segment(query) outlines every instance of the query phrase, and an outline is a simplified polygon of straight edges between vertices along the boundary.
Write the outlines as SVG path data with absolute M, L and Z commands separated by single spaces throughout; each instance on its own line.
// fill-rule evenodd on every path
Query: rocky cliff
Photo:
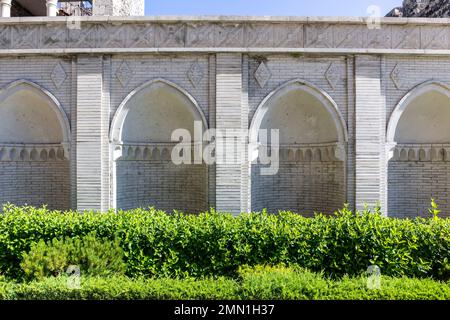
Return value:
M 395 8 L 386 15 L 389 17 L 433 17 L 437 18 L 442 17 L 450 17 L 450 0 L 403 0 L 403 6 Z

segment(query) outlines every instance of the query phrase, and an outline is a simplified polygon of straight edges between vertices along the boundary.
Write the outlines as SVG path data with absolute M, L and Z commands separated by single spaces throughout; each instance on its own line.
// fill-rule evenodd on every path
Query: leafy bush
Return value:
M 426 279 L 409 278 L 405 277 L 396 278 L 381 276 L 381 289 L 367 289 L 367 278 L 363 277 L 359 277 L 353 278 L 345 277 L 341 280 L 336 282 L 329 281 L 327 289 L 320 297 L 324 300 L 450 300 L 450 286 L 448 283 Z
M 94 234 L 90 234 L 81 238 L 67 238 L 60 240 L 55 238 L 47 243 L 41 240 L 31 246 L 30 252 L 24 254 L 21 266 L 27 278 L 32 279 L 40 279 L 52 276 L 59 276 L 65 273 L 69 266 L 76 266 L 80 268 L 81 273 L 96 276 L 106 276 L 114 274 L 124 274 L 126 266 L 123 260 L 123 252 L 117 240 L 113 242 L 97 239 Z
M 240 268 L 239 273 L 241 277 L 241 281 L 240 295 L 246 299 L 255 300 L 270 300 L 274 299 L 287 300 L 305 300 L 320 299 L 321 294 L 326 291 L 328 283 L 319 274 L 315 274 L 299 268 L 285 267 L 258 266 L 254 268 L 246 267 Z
M 316 272 L 323 272 L 325 276 L 340 277 L 346 275 L 357 276 L 365 272 L 369 265 L 378 265 L 383 275 L 450 279 L 450 219 L 396 219 L 383 217 L 379 212 L 366 211 L 354 214 L 345 208 L 332 217 L 318 215 L 312 219 L 285 211 L 275 215 L 264 212 L 235 216 L 211 212 L 198 215 L 168 214 L 153 209 L 112 212 L 103 214 L 92 212 L 81 214 L 74 212 L 62 213 L 28 207 L 20 208 L 7 205 L 0 217 L 0 273 L 13 278 L 19 278 L 24 275 L 20 265 L 24 253 L 29 253 L 32 243 L 43 241 L 48 242 L 55 238 L 59 239 L 81 237 L 95 232 L 99 238 L 119 241 L 122 248 L 127 269 L 126 274 L 131 277 L 150 276 L 184 277 L 223 276 L 236 276 L 239 268 L 244 265 L 254 266 L 263 264 L 276 265 L 281 263 L 300 266 Z
M 430 279 L 396 278 L 381 276 L 379 289 L 369 289 L 367 276 L 361 276 L 353 278 L 345 277 L 340 280 L 333 280 L 300 268 L 273 267 L 241 268 L 242 283 L 240 283 L 239 296 L 244 299 L 263 300 L 375 300 L 448 300 L 450 296 L 450 285 L 444 282 L 434 281 Z
M 121 276 L 117 276 L 105 278 L 95 277 L 82 277 L 81 285 L 80 289 L 71 289 L 67 284 L 67 276 L 53 278 L 48 278 L 36 282 L 17 284 L 10 291 L 9 295 L 10 299 L 36 300 L 175 300 L 185 300 L 200 299 L 204 300 L 225 299 L 232 299 L 236 297 L 235 289 L 237 285 L 235 281 L 223 278 L 202 280 L 186 279 L 179 280 L 167 278 L 161 279 L 142 279 L 144 278 L 132 279 Z
M 0 275 L 0 300 L 10 300 L 14 298 L 14 296 L 12 293 L 14 287 L 12 283 L 8 282 L 4 277 Z
M 92 277 L 82 277 L 80 289 L 71 289 L 67 284 L 67 277 L 48 278 L 28 283 L 2 283 L 0 278 L 0 299 L 53 300 L 177 300 L 251 300 L 283 300 L 288 299 L 299 300 L 421 300 L 450 299 L 450 284 L 428 279 L 419 279 L 382 277 L 380 289 L 367 289 L 367 278 L 363 277 L 351 278 L 345 277 L 341 280 L 332 280 L 299 268 L 275 267 L 261 267 L 240 269 L 240 277 L 236 279 L 227 279 L 222 277 L 215 279 L 210 278 L 197 280 L 190 278 L 182 279 L 160 278 L 162 279 L 129 278 L 121 276 L 115 276 L 106 278 Z

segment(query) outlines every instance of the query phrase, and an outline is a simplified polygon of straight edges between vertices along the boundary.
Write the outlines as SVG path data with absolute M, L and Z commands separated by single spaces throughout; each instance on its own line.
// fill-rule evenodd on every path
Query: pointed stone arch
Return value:
M 44 88 L 33 82 L 22 79 L 11 83 L 0 90 L 0 205 L 9 202 L 19 205 L 27 204 L 37 206 L 47 205 L 51 209 L 65 210 L 70 208 L 70 171 L 69 150 L 71 135 L 69 122 L 61 105 L 54 95 Z
M 450 197 L 447 191 L 450 187 L 450 178 L 447 178 L 447 174 L 450 170 L 450 163 L 446 154 L 450 147 L 450 129 L 448 125 L 450 121 L 450 87 L 443 82 L 432 80 L 420 84 L 410 90 L 398 103 L 392 113 L 387 126 L 386 140 L 388 152 L 388 172 L 387 176 L 388 184 L 388 212 L 389 216 L 405 217 L 428 216 L 428 209 L 430 205 L 431 198 L 435 198 L 440 206 L 443 215 L 450 215 Z
M 388 122 L 386 138 L 388 144 L 397 143 L 396 138 L 396 132 L 398 128 L 400 120 L 410 106 L 412 102 L 425 94 L 434 92 L 447 96 L 450 100 L 450 87 L 446 84 L 442 82 L 436 81 L 428 81 L 418 85 L 408 92 L 399 102 L 394 109 Z M 450 104 L 449 107 L 450 110 Z
M 346 186 L 345 171 L 347 132 L 347 126 L 336 103 L 325 91 L 306 81 L 299 79 L 295 79 L 282 85 L 270 93 L 260 104 L 256 110 L 250 125 L 250 158 L 252 162 L 251 169 L 251 204 L 252 210 L 260 210 L 267 207 L 270 211 L 285 210 L 290 210 L 305 214 L 310 214 L 321 211 L 325 213 L 331 213 L 343 205 L 345 201 Z M 257 163 L 259 152 L 264 147 L 258 139 L 258 133 L 260 129 L 280 129 L 280 168 L 277 174 L 273 176 L 267 176 L 257 175 L 262 166 Z M 289 157 L 289 154 L 297 154 L 297 157 Z
M 20 79 L 9 84 L 0 90 L 0 104 L 4 102 L 5 100 L 21 91 L 26 91 L 31 92 L 39 97 L 43 100 L 47 102 L 48 107 L 53 111 L 56 116 L 59 125 L 61 129 L 62 139 L 61 143 L 65 145 L 69 145 L 71 138 L 71 133 L 70 124 L 66 114 L 59 101 L 53 94 L 43 87 L 31 81 L 23 79 Z
M 200 212 L 208 209 L 208 167 L 204 164 L 189 164 L 175 165 L 171 160 L 171 154 L 176 142 L 171 142 L 171 132 L 176 129 L 185 129 L 191 134 L 191 138 L 195 139 L 194 130 L 194 122 L 200 122 L 203 131 L 208 128 L 206 119 L 197 101 L 185 90 L 179 86 L 167 80 L 159 78 L 145 83 L 130 92 L 117 109 L 111 124 L 110 134 L 113 175 L 113 207 L 120 209 L 128 209 L 153 206 L 159 209 L 170 211 L 174 209 L 189 212 Z
M 203 130 L 206 130 L 208 127 L 206 118 L 196 99 L 188 92 L 183 88 L 172 82 L 162 78 L 157 78 L 142 84 L 127 95 L 118 108 L 112 120 L 110 132 L 110 141 L 113 143 L 118 143 L 122 142 L 122 134 L 125 120 L 131 108 L 133 107 L 131 101 L 137 97 L 137 95 L 159 88 L 164 87 L 175 93 L 176 92 L 194 107 L 189 110 L 194 114 L 194 118 L 195 118 L 203 123 Z
M 257 142 L 258 132 L 263 118 L 270 108 L 273 101 L 291 91 L 296 90 L 300 90 L 308 93 L 320 101 L 329 113 L 337 129 L 338 139 L 339 142 L 344 143 L 348 141 L 347 127 L 344 119 L 336 103 L 328 93 L 307 81 L 299 79 L 295 79 L 287 82 L 277 88 L 267 95 L 259 105 L 257 108 L 250 125 L 250 142 L 253 143 Z

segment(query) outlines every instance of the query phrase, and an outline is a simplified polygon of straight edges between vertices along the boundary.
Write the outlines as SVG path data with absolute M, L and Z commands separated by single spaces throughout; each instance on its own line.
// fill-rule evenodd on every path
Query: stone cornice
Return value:
M 190 52 L 300 53 L 357 54 L 407 54 L 450 55 L 450 19 L 421 19 L 381 18 L 381 29 L 368 29 L 365 18 L 273 17 L 214 17 L 80 17 L 75 20 L 63 17 L 0 18 L 0 55 L 35 54 L 71 54 L 94 53 L 100 54 L 131 53 Z
M 181 16 L 172 15 L 170 16 L 125 16 L 121 17 L 115 16 L 86 16 L 76 17 L 78 21 L 103 23 L 108 22 L 116 24 L 119 23 L 150 23 L 154 22 L 159 23 L 192 22 L 237 22 L 244 23 L 249 22 L 272 23 L 292 23 L 313 24 L 317 23 L 348 24 L 367 24 L 367 17 L 326 17 L 284 16 L 262 16 L 216 15 L 194 16 L 183 15 Z M 450 25 L 450 18 L 404 18 L 382 17 L 380 19 L 381 24 L 388 25 Z M 46 24 L 58 24 L 73 20 L 69 17 L 12 17 L 10 18 L 0 18 L 0 24 L 15 24 L 19 23 Z

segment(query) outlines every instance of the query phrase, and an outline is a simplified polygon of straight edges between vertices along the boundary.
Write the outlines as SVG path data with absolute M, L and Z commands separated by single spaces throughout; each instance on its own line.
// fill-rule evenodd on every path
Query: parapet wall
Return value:
M 78 17 L 74 18 L 54 17 L 32 17 L 30 18 L 10 18 L 0 19 L 0 54 L 37 53 L 55 54 L 68 53 L 124 53 L 191 52 L 288 53 L 370 54 L 447 54 L 450 47 L 448 36 L 450 19 L 413 19 L 383 18 L 379 29 L 368 29 L 367 20 L 362 18 L 271 18 L 239 17 L 153 17 Z

